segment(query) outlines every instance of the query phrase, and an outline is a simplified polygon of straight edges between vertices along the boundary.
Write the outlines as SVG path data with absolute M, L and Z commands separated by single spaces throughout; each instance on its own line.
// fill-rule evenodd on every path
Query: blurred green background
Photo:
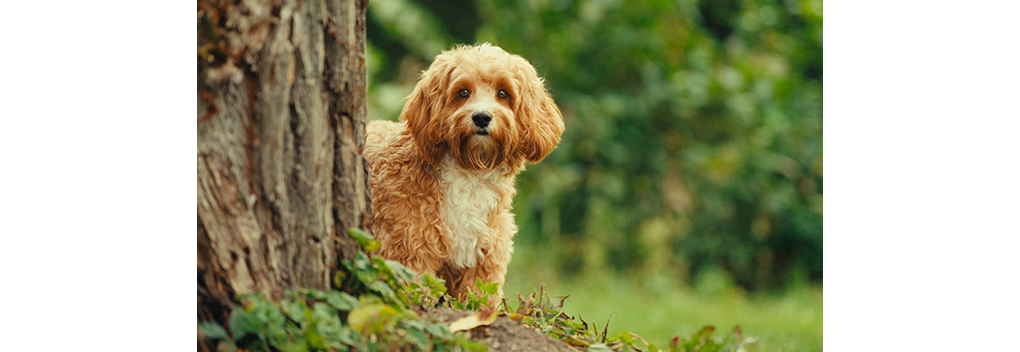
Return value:
M 759 350 L 822 350 L 822 1 L 814 0 L 625 1 L 621 0 L 482 0 L 458 2 L 435 1 L 371 0 L 368 8 L 369 119 L 396 119 L 419 75 L 438 53 L 457 43 L 489 42 L 531 61 L 565 116 L 566 131 L 556 151 L 518 176 L 518 195 L 514 203 L 519 232 L 505 290 L 510 296 L 545 283 L 554 296 L 570 294 L 565 311 L 602 323 L 612 315 L 611 332 L 632 331 L 663 347 L 670 336 L 690 334 L 706 323 L 725 331 L 740 323 L 746 334 L 760 336 Z

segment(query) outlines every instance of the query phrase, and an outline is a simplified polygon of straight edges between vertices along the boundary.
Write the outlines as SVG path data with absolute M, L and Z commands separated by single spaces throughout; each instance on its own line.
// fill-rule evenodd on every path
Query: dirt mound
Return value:
M 490 351 L 559 351 L 568 352 L 575 351 L 566 343 L 548 336 L 534 328 L 522 325 L 506 316 L 500 314 L 492 324 L 480 326 L 466 331 L 469 339 L 484 343 L 490 347 Z M 448 325 L 452 322 L 477 313 L 473 312 L 444 308 L 442 309 L 430 309 L 420 313 L 423 319 L 436 321 Z

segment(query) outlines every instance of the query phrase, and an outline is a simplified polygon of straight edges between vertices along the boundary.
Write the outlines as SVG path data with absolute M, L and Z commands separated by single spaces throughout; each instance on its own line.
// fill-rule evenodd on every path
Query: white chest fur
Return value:
M 497 206 L 499 194 L 495 191 L 497 187 L 507 182 L 513 182 L 511 178 L 496 170 L 469 170 L 462 168 L 454 161 L 449 158 L 443 162 L 440 172 L 440 181 L 445 196 L 443 210 L 443 219 L 451 231 L 451 243 L 449 256 L 447 261 L 456 268 L 474 267 L 483 256 L 480 239 L 490 231 L 489 223 L 491 215 Z

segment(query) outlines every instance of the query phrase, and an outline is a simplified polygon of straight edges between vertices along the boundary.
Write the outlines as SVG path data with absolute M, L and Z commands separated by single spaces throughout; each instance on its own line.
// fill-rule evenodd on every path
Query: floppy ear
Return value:
M 516 76 L 521 87 L 520 100 L 516 114 L 518 117 L 521 128 L 520 141 L 518 149 L 529 162 L 538 162 L 546 156 L 556 147 L 565 128 L 560 110 L 547 92 L 542 79 L 538 77 L 533 67 L 526 60 L 515 55 L 514 60 L 519 62 L 518 71 Z
M 424 72 L 412 93 L 408 96 L 408 100 L 400 115 L 399 120 L 406 123 L 412 135 L 415 145 L 425 159 L 434 166 L 438 165 L 446 151 L 445 134 L 447 130 L 444 119 L 437 116 L 445 106 L 447 98 L 446 93 L 453 66 L 445 53 L 437 57 L 428 70 Z

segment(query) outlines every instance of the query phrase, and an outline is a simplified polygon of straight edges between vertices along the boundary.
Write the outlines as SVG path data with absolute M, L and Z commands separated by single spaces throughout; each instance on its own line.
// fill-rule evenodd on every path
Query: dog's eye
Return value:
M 461 89 L 459 92 L 459 96 L 465 98 L 469 97 L 471 92 L 466 89 Z
M 498 91 L 498 97 L 502 99 L 506 99 L 508 97 L 508 93 L 504 90 L 502 90 L 502 89 Z

